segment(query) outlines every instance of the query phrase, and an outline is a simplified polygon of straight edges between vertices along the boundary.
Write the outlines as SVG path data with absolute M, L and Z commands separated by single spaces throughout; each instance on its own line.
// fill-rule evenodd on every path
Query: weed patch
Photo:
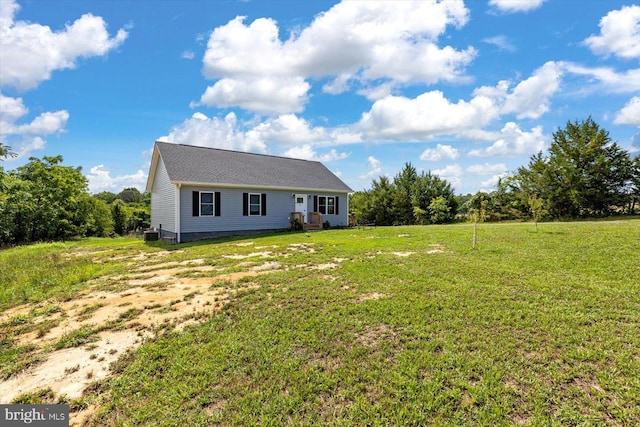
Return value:
M 97 340 L 96 333 L 94 329 L 88 326 L 86 326 L 64 335 L 55 343 L 54 348 L 58 350 L 66 348 L 77 347 Z

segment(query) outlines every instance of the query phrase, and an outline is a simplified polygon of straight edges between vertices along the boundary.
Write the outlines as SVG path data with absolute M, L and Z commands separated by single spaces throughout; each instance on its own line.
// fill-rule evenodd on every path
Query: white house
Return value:
M 177 243 L 225 235 L 242 234 L 261 231 L 282 230 L 289 228 L 293 212 L 307 224 L 320 213 L 323 222 L 328 221 L 331 226 L 348 226 L 348 195 L 352 190 L 320 162 L 160 142 L 155 142 L 146 189 L 151 195 L 151 226 L 161 231 L 161 238 L 174 238 Z

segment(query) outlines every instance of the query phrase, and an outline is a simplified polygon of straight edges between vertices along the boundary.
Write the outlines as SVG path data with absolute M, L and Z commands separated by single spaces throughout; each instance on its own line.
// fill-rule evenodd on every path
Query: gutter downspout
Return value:
M 181 183 L 177 183 L 175 191 L 175 221 L 176 239 L 176 243 L 181 243 L 181 231 L 180 226 L 181 228 L 180 215 L 180 191 Z

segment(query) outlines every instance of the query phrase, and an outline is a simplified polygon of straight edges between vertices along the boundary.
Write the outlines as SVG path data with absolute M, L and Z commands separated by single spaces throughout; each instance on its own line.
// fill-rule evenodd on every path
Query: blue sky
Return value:
M 355 190 L 369 189 L 372 180 L 384 174 L 392 177 L 409 161 L 420 171 L 431 171 L 450 181 L 458 194 L 492 189 L 500 177 L 527 163 L 530 156 L 549 147 L 553 132 L 570 121 L 593 117 L 622 147 L 633 153 L 640 151 L 640 5 L 625 1 L 578 0 L 396 1 L 184 1 L 0 0 L 0 141 L 13 147 L 19 157 L 2 163 L 6 170 L 25 164 L 30 156 L 62 155 L 67 165 L 82 166 L 92 192 L 113 191 L 132 186 L 144 189 L 154 140 L 320 160 Z

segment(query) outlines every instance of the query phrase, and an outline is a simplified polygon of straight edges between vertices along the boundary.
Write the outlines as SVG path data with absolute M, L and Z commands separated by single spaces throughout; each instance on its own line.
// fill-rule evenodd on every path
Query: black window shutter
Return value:
M 313 211 L 316 212 L 318 211 L 318 196 L 316 195 L 314 195 L 314 200 L 313 198 L 314 202 L 313 200 L 314 206 Z
M 339 215 L 339 198 L 337 195 L 335 198 L 335 215 Z
M 248 216 L 248 193 L 243 193 L 243 216 Z
M 267 215 L 266 204 L 266 199 L 267 195 L 264 193 L 262 193 L 261 196 L 261 214 L 262 216 L 266 216 Z
M 220 194 L 220 192 L 215 192 L 214 194 L 215 200 L 214 205 L 215 203 L 215 216 L 221 216 L 220 199 L 221 199 Z
M 200 216 L 200 198 L 199 191 L 193 191 L 192 194 L 192 216 Z

